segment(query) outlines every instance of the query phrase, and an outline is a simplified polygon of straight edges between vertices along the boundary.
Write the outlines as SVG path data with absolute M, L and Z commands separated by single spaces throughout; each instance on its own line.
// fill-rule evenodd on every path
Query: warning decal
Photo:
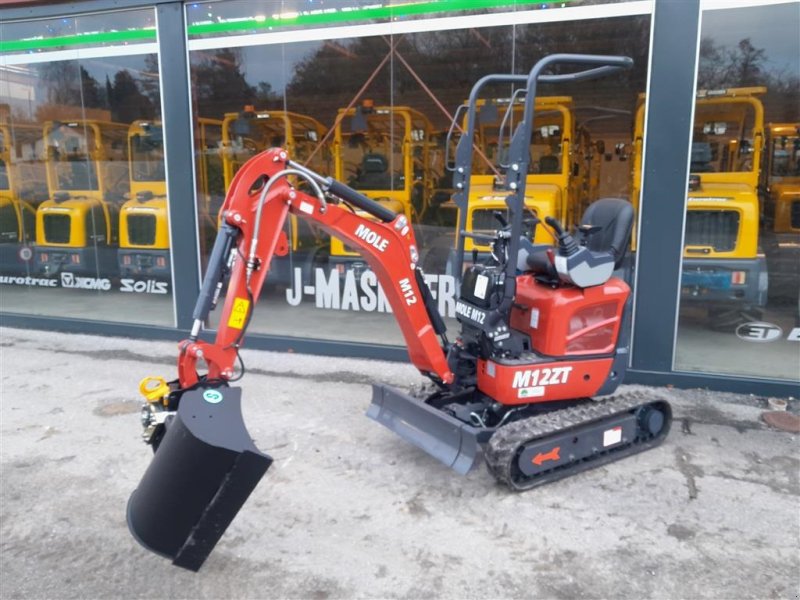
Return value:
M 606 447 L 619 443 L 622 439 L 622 426 L 618 426 L 611 429 L 604 431 L 603 438 L 603 446 Z
M 235 298 L 232 310 L 227 324 L 229 327 L 241 330 L 244 326 L 248 313 L 250 301 L 244 298 Z

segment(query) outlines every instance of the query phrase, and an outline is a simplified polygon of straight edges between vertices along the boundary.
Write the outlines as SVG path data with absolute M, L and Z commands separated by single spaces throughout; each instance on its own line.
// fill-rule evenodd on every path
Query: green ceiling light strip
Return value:
M 290 26 L 316 26 L 358 21 L 388 19 L 448 12 L 453 12 L 550 4 L 573 1 L 569 0 L 440 0 L 436 1 L 425 1 L 401 5 L 363 8 L 353 8 L 349 10 L 338 9 L 334 12 L 305 12 L 293 13 L 289 16 L 275 18 L 271 17 L 245 19 L 212 23 L 201 23 L 188 26 L 189 35 L 227 34 L 239 32 L 280 28 Z
M 155 42 L 157 37 L 155 28 L 144 28 L 119 31 L 90 33 L 46 38 L 14 40 L 4 40 L 0 46 L 3 52 L 14 52 L 60 48 L 66 48 L 78 46 L 127 43 Z

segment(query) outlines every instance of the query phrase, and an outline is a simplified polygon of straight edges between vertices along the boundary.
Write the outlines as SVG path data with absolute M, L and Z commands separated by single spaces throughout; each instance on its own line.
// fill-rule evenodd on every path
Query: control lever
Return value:
M 552 217 L 546 217 L 545 221 L 556 232 L 558 241 L 558 254 L 554 258 L 554 265 L 560 280 L 580 288 L 585 288 L 603 284 L 612 276 L 614 268 L 614 259 L 609 253 L 597 253 L 584 246 L 580 246 L 570 233 L 565 231 L 560 223 Z
M 558 243 L 558 250 L 560 256 L 568 257 L 573 255 L 579 251 L 580 247 L 571 234 L 565 231 L 559 221 L 553 217 L 547 216 L 544 221 L 556 232 Z

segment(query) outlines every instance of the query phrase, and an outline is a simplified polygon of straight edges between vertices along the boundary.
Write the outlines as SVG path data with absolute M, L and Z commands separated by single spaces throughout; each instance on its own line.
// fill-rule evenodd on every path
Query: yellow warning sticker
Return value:
M 232 328 L 239 329 L 243 328 L 247 317 L 250 301 L 244 298 L 235 298 L 232 310 L 228 322 L 228 326 Z

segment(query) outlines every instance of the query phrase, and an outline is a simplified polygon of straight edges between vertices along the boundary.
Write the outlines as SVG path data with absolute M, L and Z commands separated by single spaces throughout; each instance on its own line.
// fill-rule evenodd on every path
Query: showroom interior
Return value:
M 0 319 L 5 326 L 150 339 L 183 339 L 192 325 L 192 313 L 220 221 L 218 214 L 237 171 L 250 157 L 277 145 L 311 170 L 369 192 L 409 218 L 419 245 L 420 261 L 440 315 L 455 330 L 459 265 L 454 263 L 460 209 L 453 203 L 453 154 L 463 123 L 463 106 L 474 83 L 488 74 L 527 74 L 538 60 L 550 54 L 574 53 L 631 57 L 633 67 L 590 82 L 542 83 L 538 89 L 527 179 L 532 213 L 553 215 L 573 228 L 594 200 L 621 197 L 634 205 L 636 224 L 623 274 L 633 290 L 627 382 L 715 389 L 762 395 L 796 396 L 800 375 L 800 37 L 800 2 L 793 0 L 699 0 L 537 0 L 447 0 L 433 3 L 402 0 L 225 0 L 206 2 L 100 0 L 93 2 L 18 2 L 0 10 Z M 292 218 L 286 225 L 287 254 L 276 259 L 249 326 L 246 348 L 400 360 L 408 359 L 401 334 L 377 279 L 359 255 L 306 220 Z M 490 182 L 505 173 L 504 158 L 522 95 L 512 84 L 493 85 L 481 101 L 473 176 Z M 491 233 L 494 209 L 469 210 L 468 228 Z M 539 225 L 528 232 L 532 240 L 547 241 L 548 231 Z M 212 336 L 216 325 L 212 316 L 204 335 Z

